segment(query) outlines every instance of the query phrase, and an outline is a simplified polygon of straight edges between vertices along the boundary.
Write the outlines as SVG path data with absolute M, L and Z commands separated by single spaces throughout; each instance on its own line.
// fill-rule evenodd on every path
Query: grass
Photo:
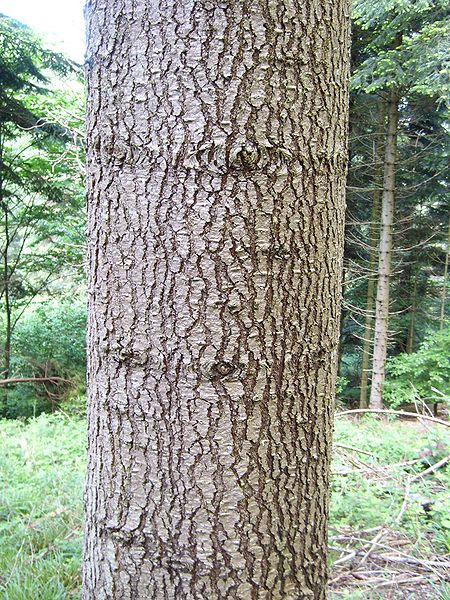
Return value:
M 26 423 L 11 421 L 0 421 L 0 600 L 58 600 L 79 598 L 82 524 L 82 491 L 84 472 L 85 425 L 83 419 L 58 414 L 41 416 Z M 383 525 L 411 540 L 411 552 L 421 556 L 450 553 L 450 501 L 447 494 L 450 481 L 449 470 L 443 469 L 432 476 L 411 485 L 407 509 L 397 522 L 404 499 L 404 482 L 450 452 L 450 430 L 432 429 L 428 431 L 415 425 L 396 422 L 386 424 L 373 418 L 366 418 L 357 423 L 342 419 L 336 423 L 336 443 L 360 448 L 372 456 L 337 447 L 335 451 L 331 514 L 331 539 L 339 533 L 366 529 Z M 392 597 L 343 586 L 335 598 L 362 599 Z M 450 588 L 436 584 L 435 598 L 450 600 Z M 419 462 L 398 468 L 391 465 L 415 460 Z M 332 552 L 332 560 L 340 556 Z
M 333 490 L 331 510 L 331 525 L 339 527 L 345 525 L 370 528 L 385 522 L 391 525 L 397 517 L 404 499 L 404 477 L 413 477 L 450 453 L 450 429 L 436 428 L 424 429 L 414 422 L 399 422 L 383 423 L 371 417 L 357 423 L 341 419 L 336 425 L 335 442 L 351 445 L 372 454 L 368 456 L 335 448 L 333 467 Z M 413 484 L 409 493 L 407 513 L 401 521 L 402 526 L 418 535 L 417 526 L 421 531 L 425 527 L 433 529 L 446 551 L 450 553 L 450 539 L 444 538 L 450 523 L 445 517 L 450 509 L 448 499 L 448 471 L 442 469 L 433 476 Z M 391 466 L 415 460 L 419 462 L 396 469 Z M 356 462 L 350 472 L 348 456 Z M 390 468 L 384 476 L 379 471 L 380 467 Z M 432 500 L 431 506 L 427 506 L 427 500 Z
M 0 600 L 59 600 L 79 597 L 79 567 L 81 558 L 82 494 L 84 467 L 85 426 L 81 419 L 73 420 L 62 415 L 40 416 L 27 424 L 17 421 L 1 421 L 0 429 Z
M 365 599 L 448 599 L 449 589 L 443 582 L 446 576 L 445 566 L 436 568 L 445 555 L 447 564 L 450 551 L 450 470 L 443 468 L 424 478 L 419 474 L 450 454 L 450 430 L 441 426 L 425 427 L 416 421 L 386 422 L 368 417 L 358 422 L 342 420 L 336 424 L 330 523 L 330 545 L 340 550 L 331 552 L 332 568 L 332 598 Z M 364 452 L 340 448 L 338 444 L 352 446 Z M 349 550 L 357 553 L 353 557 Z M 369 557 L 364 557 L 369 549 Z

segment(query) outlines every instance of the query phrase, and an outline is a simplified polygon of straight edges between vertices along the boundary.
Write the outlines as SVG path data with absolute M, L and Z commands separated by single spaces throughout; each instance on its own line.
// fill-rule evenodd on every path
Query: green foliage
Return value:
M 339 376 L 337 377 L 336 386 L 336 396 L 339 398 L 346 387 L 348 383 L 348 381 L 345 377 Z
M 387 484 L 385 480 L 371 479 L 350 467 L 345 460 L 345 453 L 337 451 L 334 458 L 331 511 L 330 518 L 332 527 L 354 526 L 363 529 L 377 526 L 381 523 L 392 523 L 399 511 L 403 500 L 403 491 L 401 487 Z M 349 444 L 372 454 L 373 458 L 356 454 L 368 464 L 392 464 L 416 458 L 426 443 L 416 430 L 394 425 L 384 426 L 378 419 L 369 417 L 359 424 L 339 419 L 336 424 L 335 439 L 337 443 Z M 415 521 L 416 514 L 409 515 Z
M 70 419 L 61 415 L 42 416 L 26 425 L 17 421 L 0 421 L 0 442 L 2 449 L 0 461 L 0 599 L 5 600 L 60 600 L 79 597 L 82 525 L 82 490 L 85 461 L 84 457 L 85 425 L 83 421 Z
M 51 410 L 60 405 L 63 398 L 84 389 L 86 361 L 85 339 L 86 333 L 86 310 L 84 298 L 69 302 L 56 302 L 42 304 L 27 312 L 23 319 L 18 323 L 14 337 L 12 369 L 16 377 L 38 377 L 57 376 L 71 381 L 74 385 L 60 384 L 39 384 L 21 383 L 8 390 L 6 416 L 10 418 L 27 417 Z
M 0 370 L 4 379 L 18 375 L 11 368 L 23 364 L 11 354 L 18 347 L 14 342 L 14 335 L 22 317 L 34 299 L 66 292 L 82 279 L 82 261 L 84 240 L 83 139 L 83 98 L 80 67 L 59 54 L 46 49 L 41 40 L 27 27 L 0 14 L 0 306 L 4 314 Z
M 392 274 L 390 278 L 389 356 L 415 350 L 426 334 L 436 327 L 439 317 L 448 223 L 449 159 L 448 128 L 448 99 L 450 95 L 450 69 L 448 47 L 450 32 L 450 0 L 355 0 L 353 8 L 352 77 L 350 109 L 350 139 L 345 260 L 346 281 L 341 340 L 342 355 L 340 375 L 350 380 L 343 395 L 349 403 L 356 404 L 359 399 L 362 361 L 361 354 L 364 337 L 373 342 L 373 321 L 365 331 L 365 319 L 374 313 L 374 304 L 367 306 L 368 278 L 374 278 L 378 263 L 379 208 L 383 187 L 382 181 L 386 134 L 386 106 L 389 88 L 395 87 L 400 97 L 397 145 L 395 219 L 392 260 Z M 411 397 L 412 388 L 402 389 L 397 405 Z M 378 214 L 371 209 L 378 204 Z
M 437 97 L 444 101 L 448 101 L 450 90 L 450 59 L 448 51 L 448 41 L 450 33 L 450 2 L 446 0 L 385 0 L 378 2 L 372 2 L 368 0 L 356 0 L 353 7 L 353 18 L 364 44 L 363 59 L 353 73 L 352 82 L 353 88 L 369 93 L 387 89 L 393 86 L 405 90 L 410 94 L 418 93 Z
M 430 403 L 441 402 L 446 398 L 450 400 L 450 328 L 445 329 L 430 335 L 422 342 L 418 351 L 410 354 L 404 353 L 390 359 L 387 364 L 387 378 L 383 393 L 383 398 L 387 405 L 394 407 L 419 401 Z
M 16 127 L 24 128 L 37 127 L 43 132 L 56 131 L 46 120 L 44 116 L 28 107 L 28 98 L 47 93 L 48 89 L 49 79 L 45 71 L 50 71 L 59 76 L 64 77 L 79 70 L 77 65 L 60 54 L 46 49 L 39 38 L 26 26 L 19 22 L 0 13 L 0 123 L 9 125 L 9 134 Z
M 69 301 L 47 303 L 39 305 L 34 310 L 29 312 L 18 327 L 15 340 L 16 353 L 25 363 L 54 363 L 60 371 L 59 372 L 67 376 L 74 376 L 78 373 L 85 371 L 86 358 L 85 352 L 86 310 L 85 300 L 82 298 Z

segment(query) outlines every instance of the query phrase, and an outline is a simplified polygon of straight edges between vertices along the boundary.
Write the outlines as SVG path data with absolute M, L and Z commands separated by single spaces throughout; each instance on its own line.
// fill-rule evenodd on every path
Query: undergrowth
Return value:
M 19 421 L 0 421 L 0 600 L 59 600 L 79 597 L 79 569 L 81 557 L 82 493 L 84 473 L 85 424 L 81 419 L 74 420 L 60 414 L 44 415 L 25 424 Z
M 82 491 L 84 472 L 85 424 L 82 418 L 56 414 L 43 415 L 26 423 L 18 421 L 0 421 L 0 600 L 74 600 L 80 598 L 80 574 L 82 523 Z M 450 553 L 450 533 L 448 488 L 450 477 L 444 469 L 411 485 L 408 504 L 399 522 L 396 521 L 404 501 L 404 493 L 399 481 L 420 472 L 450 452 L 450 431 L 432 428 L 428 431 L 408 423 L 383 423 L 375 419 L 366 418 L 357 423 L 342 419 L 336 422 L 330 530 L 332 540 L 336 532 L 376 527 L 384 524 L 404 532 L 421 551 Z M 380 598 L 384 596 L 355 591 L 344 591 L 338 597 L 355 598 Z M 376 476 L 378 469 L 409 461 L 413 464 L 389 470 L 386 478 Z M 448 599 L 448 588 L 439 587 L 435 598 Z M 336 446 L 338 444 L 351 446 L 371 454 L 366 455 Z M 366 475 L 372 467 L 374 476 Z

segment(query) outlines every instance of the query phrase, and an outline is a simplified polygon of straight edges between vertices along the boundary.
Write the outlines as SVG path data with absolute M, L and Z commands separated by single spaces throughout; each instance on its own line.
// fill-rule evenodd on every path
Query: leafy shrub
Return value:
M 450 396 L 450 327 L 428 336 L 422 344 L 417 352 L 409 354 L 401 354 L 389 360 L 387 364 L 387 379 L 384 387 L 383 396 L 385 403 L 391 407 L 412 403 L 419 398 L 422 401 L 429 403 L 441 402 Z
M 65 398 L 84 391 L 85 382 L 86 351 L 85 346 L 86 310 L 84 300 L 77 300 L 42 304 L 30 312 L 19 321 L 15 330 L 13 339 L 11 372 L 14 377 L 59 377 L 72 382 L 68 385 L 63 382 L 40 384 L 21 383 L 7 390 L 6 403 L 6 416 L 10 418 L 28 417 L 52 410 Z
M 336 382 L 336 396 L 340 398 L 340 396 L 347 385 L 349 380 L 344 377 L 340 376 L 338 376 Z

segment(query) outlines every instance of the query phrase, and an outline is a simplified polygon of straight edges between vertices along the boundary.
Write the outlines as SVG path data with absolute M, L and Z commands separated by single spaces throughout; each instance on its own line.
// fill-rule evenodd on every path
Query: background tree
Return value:
M 1 379 L 11 378 L 11 354 L 14 330 L 20 318 L 35 299 L 52 290 L 52 286 L 75 264 L 79 271 L 81 264 L 79 247 L 83 234 L 83 184 L 76 158 L 82 157 L 81 136 L 74 137 L 82 121 L 82 107 L 80 90 L 74 85 L 71 92 L 59 90 L 49 77 L 64 77 L 77 74 L 77 66 L 60 55 L 45 49 L 37 37 L 25 26 L 0 14 L 0 182 L 1 232 L 0 299 L 3 310 L 2 360 Z M 2 415 L 7 414 L 7 398 L 3 397 Z
M 197 3 L 193 4 L 128 1 L 88 2 L 88 182 L 90 247 L 89 308 L 89 461 L 86 491 L 86 530 L 83 598 L 96 598 L 317 598 L 325 598 L 327 498 L 332 409 L 338 338 L 346 147 L 348 2 L 344 1 Z
M 343 375 L 357 376 L 359 339 L 363 347 L 359 396 L 361 407 L 367 402 L 367 375 L 371 342 L 376 331 L 373 353 L 376 377 L 372 384 L 372 406 L 380 405 L 386 355 L 389 342 L 393 351 L 412 350 L 436 317 L 436 276 L 441 274 L 442 241 L 448 216 L 448 161 L 448 136 L 445 123 L 448 115 L 445 101 L 449 87 L 446 63 L 445 39 L 448 32 L 449 2 L 419 2 L 414 4 L 391 1 L 374 4 L 362 0 L 354 5 L 353 83 L 351 153 L 348 205 L 347 244 L 348 278 L 352 283 L 346 289 L 346 313 L 343 330 L 348 342 L 344 350 Z M 377 195 L 384 189 L 384 209 L 381 213 L 382 234 L 379 246 L 378 273 L 373 270 L 374 245 L 378 237 L 375 233 Z M 380 185 L 379 153 L 375 149 L 381 145 L 385 148 L 384 183 Z M 373 322 L 372 303 L 374 280 L 378 285 L 377 315 Z M 372 107 L 386 106 L 381 122 Z M 397 207 L 394 215 L 394 194 L 397 198 Z M 388 316 L 391 324 L 388 331 Z

